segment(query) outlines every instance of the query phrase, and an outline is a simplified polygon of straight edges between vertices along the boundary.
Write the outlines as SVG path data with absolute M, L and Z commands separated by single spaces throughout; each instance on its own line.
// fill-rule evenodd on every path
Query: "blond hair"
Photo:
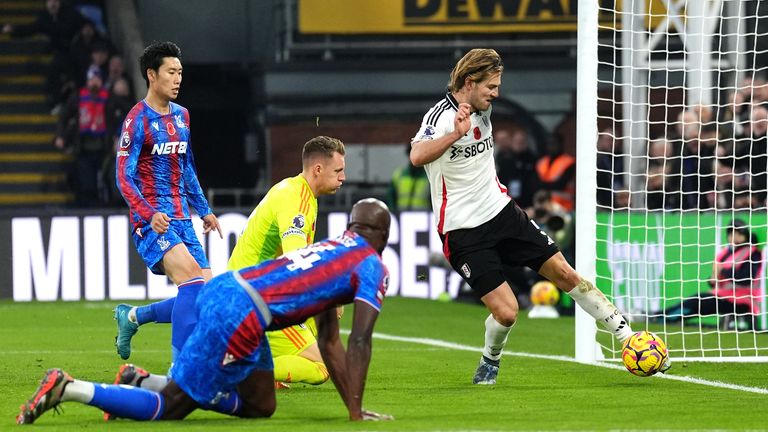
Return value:
M 326 136 L 318 136 L 311 139 L 304 144 L 302 152 L 302 161 L 304 165 L 307 165 L 311 160 L 317 156 L 321 156 L 325 158 L 332 158 L 335 152 L 345 156 L 345 148 L 343 142 L 338 139 Z
M 502 73 L 504 69 L 501 58 L 495 50 L 489 49 L 476 48 L 469 51 L 458 61 L 450 75 L 449 90 L 454 93 L 458 92 L 463 88 L 466 78 L 476 83 L 484 81 L 491 75 L 497 73 Z

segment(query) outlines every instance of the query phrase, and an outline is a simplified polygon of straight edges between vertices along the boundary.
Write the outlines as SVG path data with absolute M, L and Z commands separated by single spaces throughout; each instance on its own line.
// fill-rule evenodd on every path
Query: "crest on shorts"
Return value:
M 170 241 L 166 240 L 162 235 L 157 241 L 157 243 L 162 251 L 165 251 L 170 245 Z
M 471 270 L 468 264 L 466 263 L 465 263 L 461 266 L 461 270 L 467 279 L 468 278 L 471 276 Z
M 225 366 L 237 360 L 235 356 L 232 354 L 227 352 L 222 360 L 221 365 L 224 366 Z
M 387 290 L 389 286 L 389 283 L 390 279 L 389 274 L 386 274 L 383 279 L 382 283 L 377 292 L 376 295 L 377 300 L 381 303 L 384 299 Z

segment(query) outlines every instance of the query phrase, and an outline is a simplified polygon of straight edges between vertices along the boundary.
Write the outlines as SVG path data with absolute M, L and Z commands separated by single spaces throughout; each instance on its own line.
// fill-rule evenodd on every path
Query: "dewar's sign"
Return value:
M 370 1 L 348 0 L 299 0 L 299 32 L 307 34 L 387 34 L 410 33 L 460 33 L 555 32 L 576 30 L 578 0 L 388 0 Z M 596 0 L 600 7 L 600 19 L 605 25 L 613 27 L 614 16 L 610 11 L 614 10 L 619 2 L 615 0 Z

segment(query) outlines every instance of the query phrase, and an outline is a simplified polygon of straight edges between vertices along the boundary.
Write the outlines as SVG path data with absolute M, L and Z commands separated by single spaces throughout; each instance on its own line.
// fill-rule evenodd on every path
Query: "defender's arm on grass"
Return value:
M 335 308 L 327 310 L 316 316 L 318 327 L 318 344 L 331 378 L 349 411 L 350 420 L 381 420 L 392 419 L 391 416 L 383 415 L 361 409 L 365 381 L 371 356 L 371 343 L 373 327 L 378 315 L 378 311 L 368 304 L 356 299 L 354 310 L 352 331 L 349 337 L 348 349 L 346 353 L 339 336 L 339 326 Z

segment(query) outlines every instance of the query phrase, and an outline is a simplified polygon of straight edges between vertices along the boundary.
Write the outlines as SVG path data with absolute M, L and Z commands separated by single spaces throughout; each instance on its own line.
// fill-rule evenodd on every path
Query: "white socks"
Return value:
M 138 324 L 137 317 L 136 312 L 137 314 L 137 307 L 132 307 L 129 311 L 127 315 L 129 321 L 133 323 Z
M 495 320 L 491 313 L 485 321 L 486 332 L 485 330 L 485 345 L 482 354 L 490 360 L 499 361 L 501 357 L 501 353 L 505 345 L 512 326 L 504 326 Z
M 629 324 L 614 305 L 606 298 L 604 294 L 588 281 L 581 279 L 580 283 L 568 293 L 578 305 L 588 313 L 598 322 L 614 334 L 619 341 L 623 342 L 633 334 L 633 332 Z
M 138 387 L 152 391 L 161 392 L 166 386 L 170 380 L 169 376 L 163 375 L 154 374 L 150 374 L 141 380 Z
M 74 380 L 66 385 L 61 398 L 62 401 L 74 401 L 86 404 L 92 400 L 95 392 L 94 388 L 95 384 L 90 382 L 78 380 Z

